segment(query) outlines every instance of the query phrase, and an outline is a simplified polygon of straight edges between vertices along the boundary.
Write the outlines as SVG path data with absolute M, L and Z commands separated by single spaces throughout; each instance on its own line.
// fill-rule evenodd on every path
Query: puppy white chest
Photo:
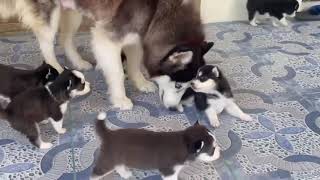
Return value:
M 67 110 L 68 105 L 68 101 L 60 105 L 60 110 L 62 114 L 65 114 Z

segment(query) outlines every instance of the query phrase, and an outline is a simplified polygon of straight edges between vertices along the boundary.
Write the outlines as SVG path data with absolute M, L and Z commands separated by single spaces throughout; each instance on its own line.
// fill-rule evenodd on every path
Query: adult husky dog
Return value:
M 60 39 L 61 43 L 64 47 L 68 58 L 77 69 L 88 69 L 91 67 L 90 63 L 83 60 L 77 52 L 72 42 L 73 35 L 77 30 L 80 25 L 81 21 L 81 16 L 77 15 L 76 12 L 66 11 L 61 11 L 61 8 L 59 0 L 0 0 L 0 19 L 7 19 L 13 17 L 18 17 L 19 19 L 24 25 L 32 30 L 36 36 L 39 42 L 41 50 L 46 62 L 51 65 L 60 72 L 64 70 L 59 64 L 55 55 L 54 50 L 54 39 L 59 27 L 60 27 L 61 33 Z M 63 18 L 59 17 L 63 16 Z
M 121 60 L 121 52 L 123 51 L 127 58 L 127 72 L 129 77 L 138 89 L 145 92 L 150 92 L 155 90 L 155 86 L 150 81 L 146 80 L 141 71 L 141 63 L 143 62 L 151 77 L 154 78 L 164 75 L 168 75 L 173 81 L 187 82 L 194 78 L 198 68 L 204 64 L 203 55 L 212 47 L 211 43 L 204 42 L 204 34 L 199 11 L 194 4 L 195 0 L 60 0 L 63 8 L 70 9 L 74 9 L 91 18 L 95 21 L 95 26 L 92 30 L 92 46 L 97 62 L 98 67 L 103 71 L 105 78 L 109 86 L 110 95 L 110 99 L 114 106 L 123 109 L 131 109 L 133 105 L 130 99 L 126 96 L 124 84 L 124 77 L 123 66 Z

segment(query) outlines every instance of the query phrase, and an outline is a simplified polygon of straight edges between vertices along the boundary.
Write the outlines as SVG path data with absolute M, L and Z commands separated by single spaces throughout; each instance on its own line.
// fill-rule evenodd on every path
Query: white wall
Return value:
M 201 8 L 201 12 L 204 23 L 217 22 L 230 21 L 241 20 L 245 20 L 247 19 L 247 15 L 246 4 L 247 0 L 202 0 Z

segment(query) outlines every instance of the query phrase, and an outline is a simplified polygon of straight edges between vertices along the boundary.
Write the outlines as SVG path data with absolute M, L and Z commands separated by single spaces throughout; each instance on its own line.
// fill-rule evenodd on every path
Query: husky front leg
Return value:
M 109 33 L 104 30 L 102 26 L 97 25 L 96 27 L 92 29 L 92 43 L 93 51 L 97 61 L 97 65 L 102 71 L 107 82 L 110 96 L 111 103 L 117 108 L 124 110 L 132 109 L 133 105 L 132 101 L 126 96 L 125 88 L 124 83 L 125 77 L 122 64 L 121 57 L 121 44 L 112 40 Z
M 136 43 L 126 46 L 124 49 L 127 59 L 127 66 L 128 76 L 130 80 L 132 80 L 137 89 L 138 89 L 143 92 L 153 92 L 156 90 L 156 86 L 145 78 L 141 71 L 142 66 L 143 52 L 143 48 L 141 44 L 140 38 L 137 37 Z
M 252 117 L 249 115 L 243 112 L 237 104 L 232 100 L 230 100 L 230 101 L 226 107 L 226 111 L 231 115 L 240 119 L 244 121 L 252 121 Z
M 54 39 L 57 32 L 60 19 L 60 8 L 57 7 L 52 13 L 51 16 L 50 22 L 49 24 L 44 22 L 40 23 L 29 23 L 31 28 L 35 34 L 39 42 L 41 52 L 44 57 L 45 61 L 56 69 L 58 70 L 56 71 L 63 72 L 63 68 L 59 64 L 54 51 Z
M 82 15 L 79 13 L 75 11 L 71 11 L 62 10 L 62 12 L 60 24 L 60 42 L 63 47 L 64 47 L 65 51 L 67 57 L 75 68 L 81 70 L 87 70 L 93 67 L 92 66 L 89 62 L 88 62 L 82 59 L 73 43 L 73 37 L 74 35 L 77 31 L 81 23 L 82 19 Z

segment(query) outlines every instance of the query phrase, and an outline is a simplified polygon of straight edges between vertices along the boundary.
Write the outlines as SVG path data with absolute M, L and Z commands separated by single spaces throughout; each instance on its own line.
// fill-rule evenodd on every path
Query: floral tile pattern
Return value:
M 211 24 L 206 26 L 207 39 L 215 42 L 214 48 L 208 53 L 207 58 L 210 63 L 218 65 L 225 73 L 234 89 L 235 99 L 244 110 L 253 116 L 254 122 L 244 122 L 225 114 L 221 115 L 222 124 L 220 128 L 213 130 L 223 150 L 222 158 L 213 163 L 194 162 L 188 164 L 179 175 L 180 179 L 187 180 L 217 179 L 221 180 L 300 179 L 320 179 L 320 45 L 320 24 L 316 22 L 294 22 L 288 27 L 274 28 L 268 25 L 253 27 L 241 22 Z M 185 113 L 176 113 L 166 110 L 161 104 L 157 93 L 144 94 L 135 89 L 130 82 L 126 82 L 127 94 L 134 101 L 135 107 L 130 111 L 119 111 L 111 107 L 106 93 L 107 87 L 100 72 L 91 70 L 85 73 L 92 85 L 92 91 L 88 96 L 76 99 L 71 103 L 64 125 L 68 130 L 67 134 L 60 136 L 53 131 L 51 125 L 41 125 L 42 135 L 45 139 L 53 142 L 55 146 L 48 150 L 40 150 L 29 144 L 25 137 L 10 128 L 6 121 L 0 120 L 0 179 L 58 179 L 65 180 L 74 179 L 85 180 L 89 178 L 99 141 L 96 137 L 93 123 L 98 112 L 103 111 L 107 112 L 108 119 L 107 124 L 111 129 L 124 128 L 142 128 L 159 131 L 169 131 L 185 129 L 200 118 L 202 124 L 208 125 L 207 120 L 197 113 L 193 107 L 185 109 Z M 22 68 L 31 68 L 41 64 L 42 58 L 35 37 L 30 34 L 11 37 L 0 37 L 0 62 Z M 82 55 L 90 61 L 94 61 L 90 48 L 90 36 L 86 34 L 79 34 L 75 40 Z M 161 179 L 157 171 L 144 171 L 134 170 L 132 180 L 157 180 Z M 57 44 L 56 49 L 59 60 L 63 63 L 67 63 L 61 47 Z M 120 180 L 118 173 L 113 173 L 104 179 Z

